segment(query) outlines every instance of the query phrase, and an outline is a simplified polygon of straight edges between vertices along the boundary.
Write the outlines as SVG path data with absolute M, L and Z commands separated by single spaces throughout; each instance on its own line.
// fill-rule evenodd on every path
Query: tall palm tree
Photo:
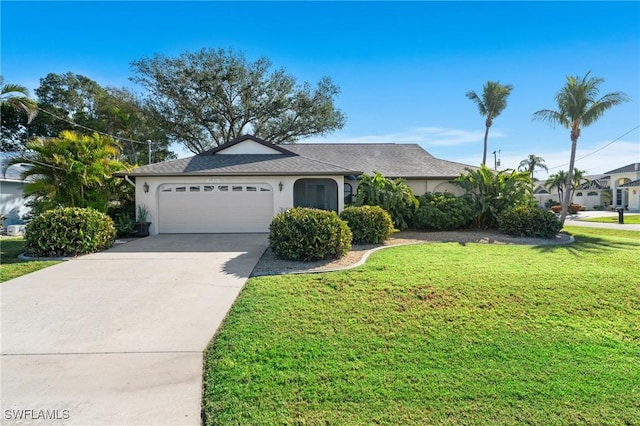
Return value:
M 0 107 L 6 107 L 22 111 L 27 114 L 27 123 L 30 123 L 34 119 L 37 114 L 37 102 L 34 100 L 29 98 L 29 92 L 27 88 L 23 86 L 9 83 L 4 84 L 4 78 L 0 76 Z
M 555 96 L 558 106 L 558 110 L 539 110 L 532 115 L 534 120 L 546 121 L 554 126 L 558 124 L 570 130 L 571 150 L 567 182 L 573 182 L 575 158 L 578 140 L 582 127 L 586 127 L 597 121 L 606 111 L 614 106 L 629 100 L 628 96 L 621 92 L 610 92 L 599 98 L 599 86 L 605 79 L 588 76 L 591 72 L 587 72 L 584 77 L 574 76 L 567 76 L 567 82 Z M 570 201 L 570 191 L 566 191 L 563 198 L 560 222 L 564 224 Z
M 521 161 L 517 169 L 521 171 L 525 170 L 529 172 L 532 182 L 534 178 L 534 173 L 536 169 L 543 169 L 548 172 L 548 169 L 545 163 L 543 158 L 536 156 L 533 154 L 529 154 L 527 158 Z
M 513 89 L 513 85 L 502 85 L 498 82 L 488 81 L 483 87 L 482 95 L 480 97 L 475 91 L 469 91 L 465 94 L 468 98 L 475 102 L 481 115 L 486 117 L 485 126 L 484 145 L 482 165 L 486 164 L 487 144 L 489 129 L 492 125 L 495 118 L 506 108 L 507 102 L 507 98 Z

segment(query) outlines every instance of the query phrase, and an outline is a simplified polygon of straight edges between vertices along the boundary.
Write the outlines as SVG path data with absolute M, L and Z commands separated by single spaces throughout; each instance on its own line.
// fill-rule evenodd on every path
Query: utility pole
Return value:
M 497 173 L 497 167 L 500 166 L 500 159 L 497 159 L 497 152 L 498 154 L 502 151 L 501 150 L 497 150 L 497 151 L 494 150 L 492 154 L 494 155 L 494 169 Z
M 152 141 L 151 140 L 147 140 L 148 148 L 148 164 L 151 164 L 151 145 Z

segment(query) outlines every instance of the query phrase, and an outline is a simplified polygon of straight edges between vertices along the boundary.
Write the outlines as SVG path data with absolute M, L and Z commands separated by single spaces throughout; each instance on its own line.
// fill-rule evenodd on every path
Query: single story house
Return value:
M 202 153 L 191 157 L 138 167 L 130 172 L 115 174 L 136 185 L 136 204 L 149 210 L 150 234 L 167 233 L 212 233 L 267 232 L 272 219 L 277 213 L 293 207 L 313 207 L 340 212 L 353 198 L 357 190 L 359 176 L 364 173 L 371 174 L 377 171 L 386 177 L 405 179 L 418 196 L 426 192 L 448 191 L 461 195 L 462 190 L 449 182 L 464 172 L 468 165 L 437 159 L 415 144 L 306 144 L 276 145 L 250 135 L 245 135 Z

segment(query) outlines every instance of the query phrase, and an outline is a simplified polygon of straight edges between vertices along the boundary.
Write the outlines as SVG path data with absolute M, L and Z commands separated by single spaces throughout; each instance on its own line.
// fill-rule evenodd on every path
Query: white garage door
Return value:
M 273 190 L 270 185 L 262 183 L 215 184 L 209 183 L 200 184 L 164 184 L 159 187 L 159 233 L 225 233 L 248 232 L 267 232 L 273 216 Z

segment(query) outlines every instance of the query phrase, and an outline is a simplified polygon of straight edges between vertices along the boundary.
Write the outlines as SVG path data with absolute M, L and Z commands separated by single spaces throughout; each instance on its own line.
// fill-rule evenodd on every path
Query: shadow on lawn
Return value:
M 576 241 L 570 244 L 556 245 L 543 245 L 535 246 L 534 249 L 542 253 L 565 251 L 577 257 L 578 257 L 583 253 L 588 253 L 593 254 L 609 252 L 615 250 L 636 249 L 640 248 L 640 243 L 620 241 L 613 241 L 610 239 L 588 236 L 580 235 L 574 237 Z

